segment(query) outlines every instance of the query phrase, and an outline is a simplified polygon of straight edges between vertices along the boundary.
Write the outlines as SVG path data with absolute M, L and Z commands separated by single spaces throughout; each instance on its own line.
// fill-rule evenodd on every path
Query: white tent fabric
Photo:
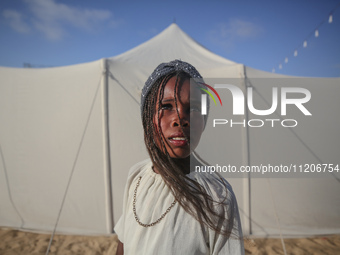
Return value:
M 105 117 L 103 113 L 104 95 L 102 77 L 102 60 L 91 63 L 59 68 L 40 69 L 24 69 L 0 68 L 0 116 L 1 126 L 0 143 L 1 147 L 0 182 L 0 199 L 1 203 L 0 218 L 0 225 L 18 228 L 47 231 L 53 230 L 71 174 L 73 174 L 59 223 L 58 228 L 59 232 L 76 233 L 109 233 L 111 229 L 109 224 L 111 220 L 111 200 L 107 175 L 108 169 L 107 159 L 108 155 L 106 147 Z
M 286 119 L 296 119 L 299 124 L 293 128 L 283 128 L 279 126 L 272 128 L 267 126 L 263 128 L 250 128 L 249 137 L 250 164 L 255 165 L 266 164 L 277 165 L 315 166 L 322 164 L 328 164 L 339 165 L 340 147 L 340 138 L 337 134 L 340 126 L 339 112 L 340 102 L 336 97 L 340 94 L 340 78 L 304 78 L 301 87 L 306 87 L 310 92 L 313 98 L 306 105 L 312 116 L 305 116 L 297 109 L 288 109 Z M 261 235 L 279 235 L 277 219 L 281 225 L 281 234 L 289 236 L 317 235 L 322 234 L 339 233 L 340 203 L 338 196 L 340 189 L 340 175 L 338 171 L 332 173 L 326 173 L 317 179 L 315 173 L 304 173 L 297 177 L 293 174 L 286 178 L 261 179 L 257 178 L 251 179 L 251 208 L 253 208 L 251 217 L 254 222 L 252 226 L 252 232 Z M 268 91 L 262 79 L 253 78 L 261 73 L 253 74 L 255 70 L 247 68 L 247 75 L 256 91 L 254 101 L 263 103 Z M 280 88 L 299 84 L 300 79 L 282 78 L 276 86 Z M 275 219 L 274 209 L 276 210 L 279 218 Z M 250 114 L 249 118 L 259 118 Z M 274 82 L 272 78 L 268 78 L 269 82 Z
M 340 78 L 304 78 L 301 87 L 307 87 L 312 95 L 312 100 L 308 104 L 308 110 L 312 111 L 312 116 L 305 117 L 298 109 L 289 108 L 289 113 L 284 119 L 296 119 L 299 123 L 297 127 L 286 128 L 276 124 L 274 128 L 267 124 L 260 128 L 252 127 L 247 129 L 241 125 L 223 125 L 213 128 L 211 120 L 207 125 L 204 135 L 208 141 L 203 137 L 198 148 L 199 154 L 209 162 L 217 162 L 219 166 L 229 165 L 238 167 L 247 165 L 256 166 L 281 166 L 299 165 L 315 166 L 319 164 L 328 164 L 339 165 L 340 147 L 340 140 L 337 134 L 340 126 L 339 116 L 340 102 L 336 97 L 340 94 Z M 294 173 L 282 175 L 278 174 L 262 176 L 244 173 L 243 179 L 233 178 L 227 173 L 223 174 L 232 184 L 239 202 L 245 232 L 258 236 L 298 236 L 339 233 L 340 202 L 338 196 L 340 189 L 340 175 L 338 171 L 331 173 L 319 175 L 315 173 Z M 254 101 L 259 109 L 270 109 L 272 84 L 279 88 L 292 86 L 300 83 L 302 78 L 281 77 L 254 70 L 250 70 L 246 67 L 247 81 L 254 91 Z M 224 104 L 230 104 L 216 111 L 212 106 L 209 119 L 223 118 L 241 123 L 246 117 L 242 116 L 232 116 L 232 112 L 226 112 L 226 108 L 232 110 L 232 98 L 222 91 L 218 90 Z M 279 115 L 269 116 L 257 116 L 249 112 L 247 119 L 280 119 Z M 241 81 L 240 88 L 244 86 Z
M 246 77 L 259 92 L 254 100 L 262 100 L 260 94 L 266 94 L 266 87 L 256 83 L 256 78 L 284 78 L 282 76 L 256 70 L 223 58 L 205 49 L 181 30 L 175 23 L 161 33 L 143 44 L 118 56 L 85 64 L 57 68 L 35 69 L 0 68 L 0 171 L 0 225 L 41 231 L 52 231 L 57 222 L 57 232 L 81 234 L 110 234 L 121 213 L 124 188 L 129 167 L 148 156 L 144 145 L 139 105 L 140 91 L 147 77 L 159 63 L 179 59 L 192 63 L 205 78 L 238 78 L 241 82 L 239 86 L 244 90 Z M 323 179 L 251 179 L 245 178 L 230 178 L 238 200 L 245 234 L 274 236 L 282 232 L 285 236 L 340 233 L 340 203 L 337 197 L 340 190 L 339 182 L 335 178 Z M 339 102 L 336 97 L 340 94 L 339 79 L 334 79 L 333 85 L 321 88 L 318 84 L 311 84 L 312 95 L 318 95 L 312 106 L 316 125 L 307 132 L 298 129 L 297 136 L 286 130 L 281 132 L 274 129 L 250 129 L 248 134 L 241 128 L 232 129 L 225 137 L 228 141 L 228 146 L 218 148 L 225 153 L 233 165 L 257 164 L 262 162 L 277 163 L 311 162 L 338 163 L 340 154 L 338 130 L 340 126 L 339 119 Z M 320 104 L 327 104 L 328 114 L 323 114 Z M 278 141 L 284 146 L 276 146 Z

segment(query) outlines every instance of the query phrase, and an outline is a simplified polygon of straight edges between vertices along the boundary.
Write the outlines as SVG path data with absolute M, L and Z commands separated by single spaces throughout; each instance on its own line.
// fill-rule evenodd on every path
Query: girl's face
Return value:
M 172 158 L 185 158 L 189 156 L 192 150 L 194 150 L 197 146 L 204 128 L 204 119 L 200 111 L 201 106 L 200 102 L 201 94 L 200 90 L 190 84 L 190 80 L 186 79 L 179 82 L 176 93 L 177 106 L 176 108 L 174 89 L 175 89 L 176 77 L 172 77 L 165 86 L 163 95 L 158 94 L 155 113 L 153 118 L 153 122 L 156 131 L 155 140 L 158 147 L 163 148 L 161 140 L 161 136 L 167 151 Z M 158 103 L 160 98 L 162 99 L 160 106 Z

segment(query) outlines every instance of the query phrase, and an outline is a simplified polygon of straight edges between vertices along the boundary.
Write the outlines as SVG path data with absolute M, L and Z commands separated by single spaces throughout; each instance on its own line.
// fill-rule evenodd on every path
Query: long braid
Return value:
M 186 176 L 183 172 L 180 164 L 176 160 L 172 159 L 166 149 L 164 136 L 161 131 L 160 121 L 158 121 L 158 130 L 156 130 L 153 121 L 154 115 L 159 119 L 161 104 L 165 86 L 172 77 L 176 76 L 176 81 L 174 91 L 175 106 L 182 131 L 183 129 L 177 106 L 177 91 L 179 82 L 183 81 L 191 77 L 184 73 L 172 73 L 157 80 L 151 90 L 145 102 L 143 113 L 143 118 L 144 138 L 147 149 L 154 166 L 156 167 L 166 184 L 170 189 L 179 205 L 200 222 L 219 233 L 229 236 L 233 227 L 232 217 L 225 218 L 225 214 L 214 209 L 220 202 L 215 202 L 212 198 L 198 182 Z M 154 137 L 156 134 L 160 139 L 162 148 L 158 148 Z M 221 227 L 226 225 L 224 220 L 228 220 L 226 229 Z M 154 112 L 158 103 L 158 111 Z M 160 95 L 158 102 L 157 95 Z

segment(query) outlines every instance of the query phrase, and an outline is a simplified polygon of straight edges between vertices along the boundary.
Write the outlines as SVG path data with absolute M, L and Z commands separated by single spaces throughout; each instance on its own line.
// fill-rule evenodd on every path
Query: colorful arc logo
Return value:
M 209 88 L 212 92 L 213 91 L 218 98 L 221 105 L 222 107 L 222 102 L 220 97 L 216 90 L 214 88 L 207 84 L 199 82 L 201 84 L 208 88 L 208 89 L 200 88 L 202 90 L 206 92 L 213 100 L 215 104 L 216 105 L 217 105 L 216 101 L 214 97 L 211 92 L 208 91 Z M 207 98 L 206 94 L 202 94 L 202 100 L 201 111 L 202 115 L 206 115 L 207 113 Z

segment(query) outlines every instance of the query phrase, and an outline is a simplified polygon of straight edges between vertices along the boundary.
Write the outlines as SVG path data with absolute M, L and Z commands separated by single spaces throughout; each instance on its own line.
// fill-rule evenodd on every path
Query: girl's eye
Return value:
M 170 110 L 172 107 L 172 105 L 170 104 L 162 104 L 161 107 L 162 110 Z

